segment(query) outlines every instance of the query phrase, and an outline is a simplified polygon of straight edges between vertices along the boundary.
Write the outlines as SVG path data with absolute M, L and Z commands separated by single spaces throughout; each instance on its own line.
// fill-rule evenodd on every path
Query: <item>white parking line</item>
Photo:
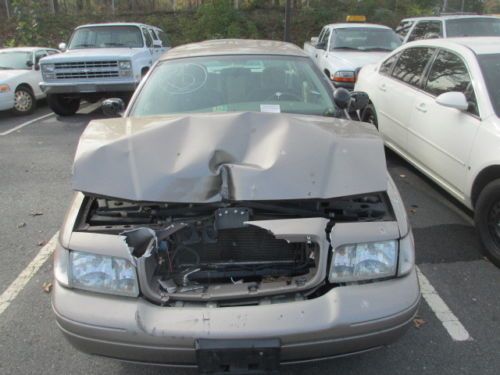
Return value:
M 416 268 L 417 272 L 422 295 L 422 296 L 426 301 L 431 309 L 433 311 L 453 340 L 458 341 L 463 341 L 472 340 L 468 332 L 458 319 L 452 312 L 447 305 L 438 294 L 427 278 L 423 274 L 417 266 Z
M 58 235 L 58 231 L 49 241 L 45 246 L 41 248 L 37 255 L 0 296 L 0 316 L 4 312 L 11 303 L 28 283 L 54 251 Z
M 55 113 L 51 112 L 51 113 L 44 115 L 26 122 L 19 125 L 11 129 L 4 132 L 0 133 L 0 136 L 4 136 L 14 132 L 22 128 L 49 117 L 55 115 Z

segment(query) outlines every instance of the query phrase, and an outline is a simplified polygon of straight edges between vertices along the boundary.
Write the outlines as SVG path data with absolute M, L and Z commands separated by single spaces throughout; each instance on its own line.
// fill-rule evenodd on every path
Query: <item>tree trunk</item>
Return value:
M 9 0 L 4 0 L 5 5 L 6 13 L 8 20 L 10 17 L 10 13 Z

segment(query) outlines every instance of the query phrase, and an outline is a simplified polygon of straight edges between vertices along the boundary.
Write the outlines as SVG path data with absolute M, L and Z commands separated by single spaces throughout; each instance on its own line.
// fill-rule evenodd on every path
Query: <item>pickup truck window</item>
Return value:
M 171 45 L 166 33 L 160 30 L 159 32 L 158 30 L 158 35 L 162 43 L 162 46 L 165 47 L 170 47 Z
M 340 28 L 336 29 L 332 36 L 332 40 L 330 44 L 330 51 L 339 50 L 374 51 L 391 51 L 400 46 L 401 44 L 401 40 L 393 30 L 388 29 L 366 28 L 357 27 L 355 28 Z
M 326 50 L 328 45 L 328 42 L 330 38 L 331 30 L 328 28 L 326 28 L 325 31 L 319 40 L 316 46 L 318 48 Z
M 488 54 L 484 55 L 479 55 L 478 59 L 488 91 L 493 108 L 497 116 L 500 118 L 500 54 Z
M 28 61 L 32 63 L 33 61 L 33 52 L 16 51 L 11 52 L 0 52 L 0 70 L 4 70 L 25 69 L 27 70 L 32 69 L 28 65 Z
M 434 53 L 436 49 L 432 48 L 414 47 L 416 48 L 409 48 L 403 51 L 396 64 L 393 71 L 392 76 L 397 79 L 402 81 L 410 85 L 418 87 L 420 84 L 421 79 L 426 67 Z
M 395 29 L 395 32 L 399 35 L 401 39 L 404 39 L 408 33 L 411 27 L 414 23 L 414 21 L 406 20 L 408 21 L 401 21 L 400 25 Z
M 442 25 L 442 21 L 421 21 L 416 24 L 409 37 L 408 41 L 411 41 L 425 39 L 442 37 L 443 35 Z
M 69 49 L 100 48 L 141 48 L 144 44 L 140 29 L 135 26 L 94 26 L 92 27 L 86 27 L 77 29 L 74 33 L 69 44 Z
M 143 28 L 142 31 L 145 39 L 146 45 L 149 49 L 150 48 L 153 46 L 153 40 L 150 34 L 147 29 Z
M 458 37 L 481 36 L 500 36 L 500 18 L 461 18 L 459 19 L 453 19 L 446 22 L 447 37 Z
M 336 108 L 333 102 L 332 91 L 326 79 L 317 69 L 309 58 L 249 55 L 239 56 L 215 56 L 178 59 L 160 63 L 154 70 L 144 85 L 132 107 L 130 116 L 137 117 L 178 113 L 207 112 L 229 112 L 244 111 L 263 112 L 268 111 L 332 116 L 336 114 Z

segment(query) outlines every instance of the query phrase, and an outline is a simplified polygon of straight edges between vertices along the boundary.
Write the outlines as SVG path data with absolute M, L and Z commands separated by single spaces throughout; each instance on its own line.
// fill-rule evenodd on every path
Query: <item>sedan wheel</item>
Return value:
M 28 114 L 32 113 L 35 109 L 36 104 L 34 96 L 28 88 L 23 87 L 16 89 L 15 96 L 14 113 L 21 115 Z
M 477 200 L 475 207 L 475 221 L 477 230 L 484 248 L 485 254 L 493 263 L 500 267 L 500 178 L 488 184 L 481 192 Z

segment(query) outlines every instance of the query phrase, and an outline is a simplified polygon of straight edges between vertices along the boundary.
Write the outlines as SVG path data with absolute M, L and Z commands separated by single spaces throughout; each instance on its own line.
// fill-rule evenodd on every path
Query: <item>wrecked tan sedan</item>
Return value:
M 138 89 L 122 118 L 92 121 L 80 139 L 73 167 L 74 200 L 62 228 L 55 257 L 53 307 L 59 327 L 71 344 L 83 352 L 132 361 L 183 366 L 198 366 L 201 372 L 274 371 L 283 365 L 364 352 L 392 343 L 404 333 L 416 313 L 420 296 L 414 264 L 414 243 L 401 198 L 386 169 L 383 143 L 373 126 L 340 118 L 342 104 L 326 78 L 299 48 L 282 42 L 221 40 L 177 47 L 162 57 Z M 105 102 L 107 112 L 119 112 L 124 104 L 117 98 Z

